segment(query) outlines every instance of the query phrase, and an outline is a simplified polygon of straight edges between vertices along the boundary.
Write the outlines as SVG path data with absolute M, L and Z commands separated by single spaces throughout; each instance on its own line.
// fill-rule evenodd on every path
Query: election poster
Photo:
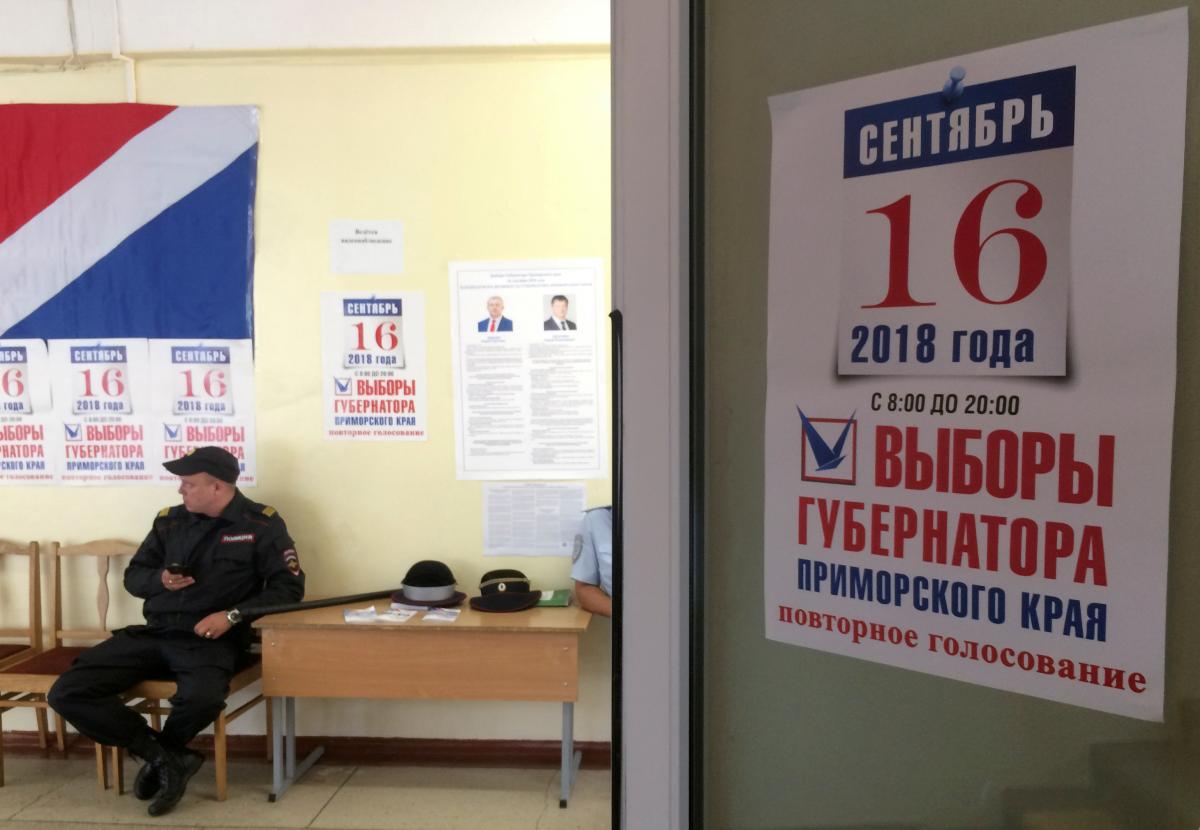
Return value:
M 238 481 L 240 486 L 256 485 L 254 395 L 252 344 L 247 340 L 152 340 L 148 342 L 151 379 L 150 398 L 153 420 L 147 442 L 154 460 L 151 466 L 158 482 L 173 483 L 178 479 L 160 465 L 207 445 L 220 446 L 238 459 L 241 470 Z
M 54 425 L 48 353 L 45 342 L 35 339 L 0 340 L 0 481 L 9 483 L 52 484 L 57 466 L 55 453 L 58 443 L 48 438 Z
M 426 375 L 424 294 L 407 291 L 381 294 L 332 292 L 322 293 L 321 302 L 325 437 L 329 440 L 372 440 L 415 441 L 426 440 L 428 411 Z
M 602 300 L 603 272 L 601 260 L 568 260 L 560 261 L 451 262 L 450 281 L 457 476 L 461 479 L 585 479 L 605 476 L 604 394 L 606 382 L 603 348 L 605 319 Z
M 123 484 L 152 482 L 156 476 L 147 449 L 150 420 L 147 340 L 114 338 L 97 340 L 50 340 L 48 346 L 55 414 L 53 435 L 61 461 L 57 484 Z
M 1187 10 L 1176 10 L 774 97 L 765 435 L 764 593 L 768 639 L 1145 720 L 1162 720 L 1169 501 L 1187 58 Z

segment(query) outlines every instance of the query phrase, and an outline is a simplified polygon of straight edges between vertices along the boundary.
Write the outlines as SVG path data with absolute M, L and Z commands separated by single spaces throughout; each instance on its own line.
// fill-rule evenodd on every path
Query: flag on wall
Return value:
M 167 338 L 248 339 L 252 337 L 253 210 L 259 119 L 255 107 L 178 107 L 140 104 L 38 105 L 0 105 L 0 338 Z

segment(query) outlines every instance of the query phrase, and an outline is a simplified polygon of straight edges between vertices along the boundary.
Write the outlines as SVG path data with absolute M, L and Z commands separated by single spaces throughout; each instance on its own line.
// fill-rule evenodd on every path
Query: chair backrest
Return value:
M 22 556 L 28 558 L 28 626 L 19 628 L 0 627 L 0 638 L 18 638 L 27 639 L 31 648 L 39 652 L 42 648 L 41 596 L 40 589 L 40 559 L 38 543 L 31 541 L 26 545 L 0 540 L 0 556 Z
M 64 546 L 55 541 L 51 546 L 52 586 L 52 612 L 54 645 L 61 648 L 64 640 L 102 640 L 110 635 L 107 620 L 110 602 L 108 579 L 112 561 L 116 556 L 132 556 L 137 550 L 137 545 L 118 540 L 107 539 L 93 541 L 77 545 Z M 99 580 L 97 588 L 96 605 L 98 626 L 94 628 L 64 629 L 62 617 L 62 576 L 63 568 L 62 557 L 74 557 L 89 556 L 95 558 Z

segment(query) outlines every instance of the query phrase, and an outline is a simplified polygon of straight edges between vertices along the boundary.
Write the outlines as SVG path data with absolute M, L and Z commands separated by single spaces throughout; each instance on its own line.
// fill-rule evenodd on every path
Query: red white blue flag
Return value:
M 178 107 L 140 104 L 46 105 L 0 105 L 0 339 L 167 338 L 248 339 L 252 337 L 253 208 L 258 136 L 258 111 L 252 107 Z

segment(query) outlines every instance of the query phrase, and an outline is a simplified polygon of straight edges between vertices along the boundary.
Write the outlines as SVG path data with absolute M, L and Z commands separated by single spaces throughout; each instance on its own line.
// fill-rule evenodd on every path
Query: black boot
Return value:
M 160 788 L 156 762 L 146 761 L 138 772 L 133 785 L 133 793 L 137 799 L 145 801 L 153 798 Z
M 200 753 L 184 748 L 166 750 L 165 758 L 158 771 L 159 790 L 157 797 L 151 802 L 147 813 L 152 816 L 159 816 L 173 809 L 183 796 L 188 782 L 203 763 L 203 757 Z
M 133 790 L 136 797 L 140 800 L 148 800 L 158 793 L 161 787 L 161 766 L 169 756 L 167 752 L 160 742 L 157 733 L 147 730 L 138 735 L 130 744 L 128 748 L 131 754 L 143 760 L 144 762 L 135 779 Z
M 160 784 L 157 766 L 154 762 L 147 761 L 138 772 L 133 785 L 133 794 L 140 800 L 149 800 L 159 792 Z M 186 779 L 190 779 L 203 763 L 203 755 L 186 748 L 172 752 L 183 765 Z
M 155 732 L 147 730 L 136 737 L 129 745 L 129 750 L 134 754 L 144 759 L 150 770 L 147 775 L 153 774 L 157 781 L 157 795 L 148 808 L 149 815 L 154 816 L 162 815 L 172 809 L 181 799 L 186 789 L 187 781 L 199 767 L 199 763 L 190 763 L 185 765 L 181 758 L 164 747 Z

